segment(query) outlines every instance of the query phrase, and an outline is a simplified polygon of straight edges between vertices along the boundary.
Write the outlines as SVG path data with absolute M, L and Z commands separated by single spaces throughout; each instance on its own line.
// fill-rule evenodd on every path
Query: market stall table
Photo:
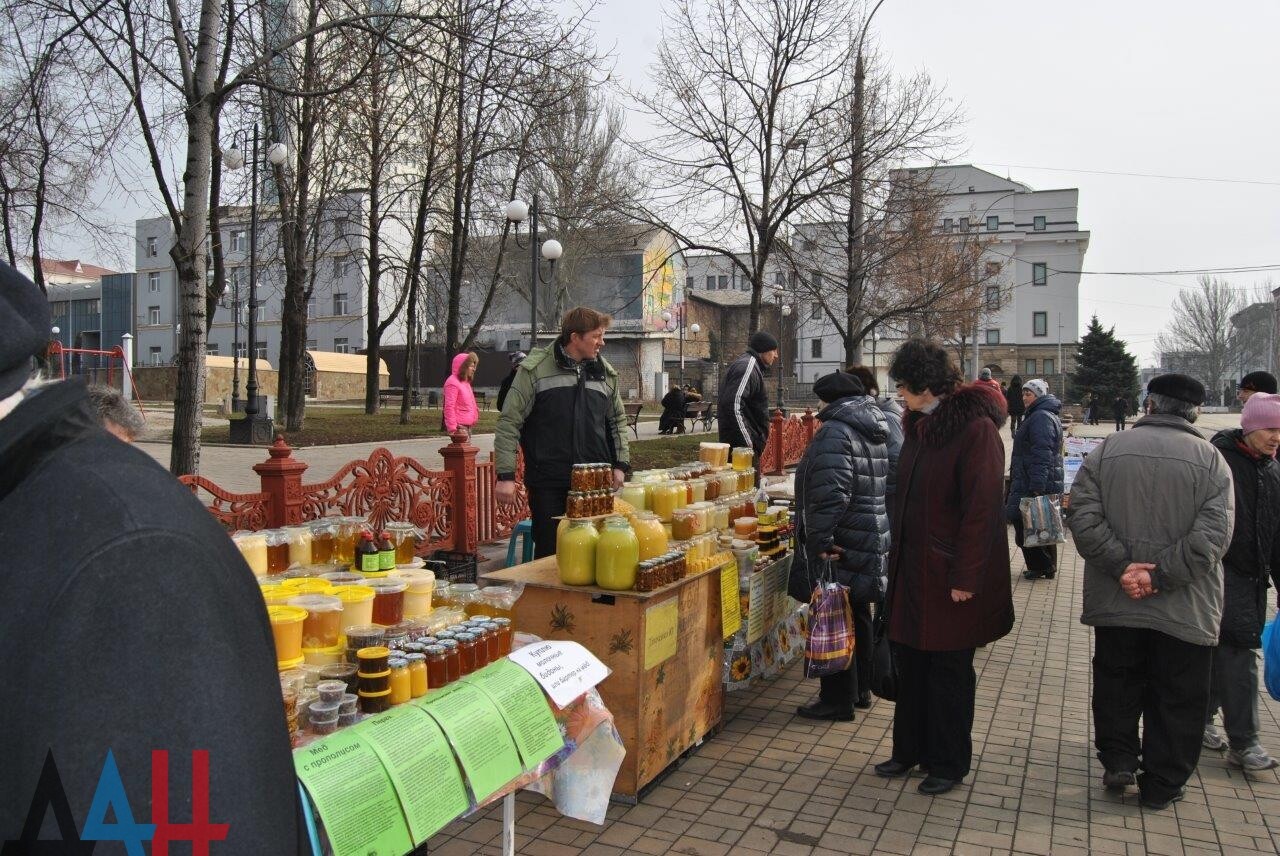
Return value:
M 651 592 L 616 591 L 590 586 L 572 586 L 561 583 L 554 556 L 483 575 L 492 582 L 525 584 L 523 594 L 515 604 L 513 618 L 517 629 L 550 640 L 575 640 L 601 659 L 613 673 L 597 687 L 612 715 L 627 752 L 613 789 L 615 798 L 634 803 L 643 789 L 680 756 L 720 726 L 723 710 L 721 611 L 721 574 L 719 568 L 700 572 Z

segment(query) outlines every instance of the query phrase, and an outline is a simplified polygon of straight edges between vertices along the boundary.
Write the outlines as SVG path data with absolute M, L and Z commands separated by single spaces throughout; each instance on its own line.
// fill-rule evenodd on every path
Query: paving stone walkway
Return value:
M 1191 854 L 1277 853 L 1280 849 L 1280 778 L 1275 771 L 1247 775 L 1227 765 L 1221 753 L 1205 750 L 1184 801 L 1161 813 L 1141 810 L 1135 791 L 1122 798 L 1105 793 L 1091 741 L 1090 684 L 1091 631 L 1079 623 L 1083 563 L 1067 544 L 1056 581 L 1023 581 L 1021 552 L 1014 550 L 1016 624 L 1010 636 L 979 652 L 974 771 L 954 792 L 932 799 L 915 792 L 921 776 L 889 781 L 875 776 L 869 766 L 890 756 L 893 705 L 879 700 L 853 723 L 814 723 L 794 717 L 794 707 L 809 700 L 817 684 L 803 680 L 798 664 L 775 680 L 729 696 L 723 729 L 664 779 L 638 806 L 612 805 L 604 827 L 563 818 L 541 795 L 518 795 L 517 852 L 534 856 L 641 854 L 832 856 L 839 854 Z M 499 853 L 501 808 L 451 825 L 429 843 L 435 856 Z M 1262 742 L 1280 753 L 1280 704 L 1262 695 Z

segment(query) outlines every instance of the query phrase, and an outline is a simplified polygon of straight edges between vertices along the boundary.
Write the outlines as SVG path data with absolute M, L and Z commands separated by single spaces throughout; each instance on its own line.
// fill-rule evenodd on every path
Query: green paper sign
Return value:
M 436 721 L 415 706 L 403 705 L 362 722 L 357 729 L 381 760 L 399 796 L 415 845 L 420 845 L 455 818 L 466 812 L 469 804 L 462 777 L 447 741 Z
M 295 770 L 310 794 L 323 821 L 335 856 L 401 856 L 414 847 L 392 782 L 377 755 L 363 740 L 359 729 L 343 729 L 328 739 L 311 744 L 294 752 Z
M 498 662 L 465 678 L 490 696 L 507 723 L 527 770 L 533 769 L 563 747 L 564 739 L 539 684 L 523 669 L 504 658 Z
M 431 715 L 442 728 L 457 755 L 477 803 L 482 802 L 522 773 L 519 754 L 502 716 L 489 696 L 468 683 L 458 682 L 419 704 L 419 709 Z

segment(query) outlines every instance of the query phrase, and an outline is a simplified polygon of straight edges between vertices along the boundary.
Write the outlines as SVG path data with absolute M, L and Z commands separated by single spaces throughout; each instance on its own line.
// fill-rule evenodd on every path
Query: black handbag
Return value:
M 888 637 L 888 614 L 886 608 L 882 602 L 876 608 L 873 623 L 873 647 L 871 663 L 870 690 L 875 696 L 888 701 L 897 701 L 898 671 L 896 661 Z

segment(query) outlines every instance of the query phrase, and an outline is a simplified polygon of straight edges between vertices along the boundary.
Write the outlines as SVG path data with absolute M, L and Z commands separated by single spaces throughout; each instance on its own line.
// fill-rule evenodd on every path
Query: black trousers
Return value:
M 1122 416 L 1120 417 L 1116 417 L 1115 422 L 1115 431 L 1121 431 L 1126 430 L 1126 417 Z
M 1011 435 L 1015 434 L 1023 419 L 1023 413 L 1011 413 L 1009 415 Z
M 556 551 L 556 532 L 559 521 L 555 518 L 565 513 L 568 492 L 568 488 L 532 488 L 528 490 L 530 510 L 532 535 L 534 540 L 534 557 L 539 558 L 554 555 Z
M 896 643 L 891 643 L 897 658 L 899 683 L 893 728 L 893 759 L 908 765 L 921 764 L 934 776 L 959 781 L 969 773 L 972 759 L 972 732 L 976 687 L 976 675 L 973 668 L 974 649 L 950 651 L 923 651 Z
M 821 677 L 819 698 L 821 702 L 838 706 L 842 709 L 851 709 L 858 694 L 869 691 L 873 648 L 873 627 L 870 603 L 851 603 L 855 636 L 855 655 L 848 669 L 833 675 Z
M 1140 766 L 1139 786 L 1145 798 L 1164 801 L 1177 793 L 1197 766 L 1209 702 L 1213 647 L 1192 644 L 1155 630 L 1117 627 L 1096 627 L 1093 666 L 1093 710 L 1097 756 L 1107 770 L 1137 772 Z M 1141 743 L 1138 731 L 1139 717 L 1143 724 Z
M 1014 522 L 1016 544 L 1021 548 L 1029 571 L 1037 573 L 1056 573 L 1057 544 L 1037 547 L 1023 547 L 1024 531 L 1020 515 Z

